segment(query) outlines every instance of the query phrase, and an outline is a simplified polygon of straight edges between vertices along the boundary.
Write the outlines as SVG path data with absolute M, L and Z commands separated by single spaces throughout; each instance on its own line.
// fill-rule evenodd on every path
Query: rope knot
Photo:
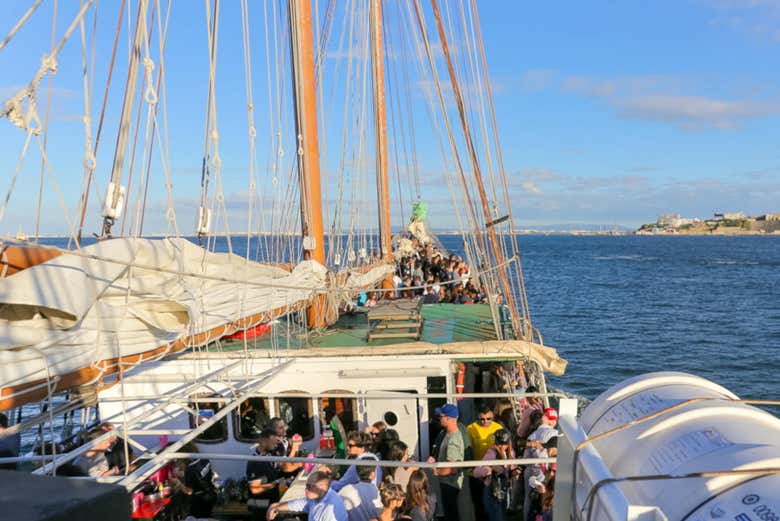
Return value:
M 49 55 L 43 55 L 41 62 L 43 67 L 48 71 L 52 73 L 57 73 L 58 62 L 55 56 Z
M 153 73 L 155 66 L 154 61 L 148 56 L 146 56 L 143 61 L 145 72 L 146 82 L 147 84 L 144 96 L 146 102 L 150 105 L 155 105 L 158 100 L 157 92 L 153 84 Z
M 94 171 L 96 167 L 96 159 L 94 155 L 88 148 L 85 154 L 83 161 L 85 168 L 91 171 Z

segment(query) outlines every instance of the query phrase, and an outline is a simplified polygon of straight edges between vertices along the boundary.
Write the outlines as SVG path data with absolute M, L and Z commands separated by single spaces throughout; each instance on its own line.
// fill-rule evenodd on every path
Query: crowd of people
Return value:
M 433 469 L 422 469 L 409 458 L 409 448 L 395 430 L 380 421 L 363 431 L 354 431 L 347 433 L 345 447 L 349 459 L 375 461 L 377 465 L 350 465 L 345 470 L 321 465 L 309 473 L 303 498 L 279 502 L 291 475 L 300 468 L 283 468 L 281 464 L 251 461 L 246 466 L 256 519 L 277 519 L 295 512 L 306 512 L 310 519 L 321 521 L 388 521 L 392 520 L 431 521 L 436 518 L 452 521 L 467 519 L 502 521 L 508 518 L 526 521 L 551 521 L 555 482 L 555 465 L 539 464 L 522 466 L 500 463 L 517 457 L 534 458 L 554 457 L 557 453 L 556 409 L 545 408 L 540 398 L 527 398 L 514 422 L 496 422 L 501 404 L 481 403 L 477 408 L 476 421 L 467 425 L 461 424 L 459 407 L 448 403 L 434 410 L 441 429 L 427 461 L 441 463 L 475 460 L 483 463 L 472 468 L 439 466 Z M 297 443 L 284 437 L 284 423 L 276 417 L 261 431 L 255 453 L 262 455 L 296 455 Z M 400 466 L 382 464 L 391 461 L 409 464 Z
M 298 512 L 306 512 L 310 519 L 320 521 L 431 521 L 436 518 L 452 521 L 467 519 L 498 521 L 517 519 L 524 521 L 551 521 L 555 484 L 556 465 L 540 464 L 518 466 L 501 460 L 556 457 L 559 434 L 555 409 L 545 407 L 541 397 L 527 397 L 516 410 L 508 400 L 482 401 L 467 407 L 468 400 L 462 400 L 458 406 L 447 403 L 435 409 L 433 419 L 441 428 L 431 448 L 428 463 L 481 461 L 472 467 L 446 466 L 422 469 L 410 457 L 410 448 L 397 432 L 380 421 L 361 431 L 351 431 L 345 435 L 342 443 L 348 459 L 373 461 L 375 465 L 350 465 L 345 468 L 309 465 L 304 497 L 287 502 L 279 501 L 305 464 L 286 461 L 275 462 L 251 460 L 246 464 L 247 504 L 254 519 L 274 519 Z M 173 460 L 164 470 L 158 482 L 172 486 L 177 511 L 200 518 L 209 517 L 218 499 L 215 477 L 208 459 Z M 120 474 L 132 469 L 133 454 L 109 423 L 104 423 L 90 435 L 91 439 L 103 438 L 70 464 L 57 470 L 59 474 L 100 477 Z M 256 455 L 290 457 L 301 455 L 302 438 L 298 435 L 288 436 L 288 429 L 282 418 L 272 418 L 258 428 L 254 450 Z M 198 453 L 194 444 L 187 444 L 181 452 Z M 467 417 L 476 420 L 466 425 L 460 420 Z M 0 428 L 6 428 L 5 419 L 0 416 Z M 525 390 L 534 394 L 537 390 L 531 385 Z M 503 368 L 498 364 L 487 375 Z
M 452 254 L 447 256 L 436 246 L 430 243 L 424 245 L 415 238 L 411 238 L 406 252 L 396 261 L 396 269 L 393 279 L 394 291 L 386 293 L 376 292 L 366 293 L 359 298 L 358 304 L 373 308 L 382 297 L 392 299 L 422 297 L 424 304 L 440 303 L 469 304 L 485 302 L 486 296 L 476 285 L 470 269 L 461 256 Z

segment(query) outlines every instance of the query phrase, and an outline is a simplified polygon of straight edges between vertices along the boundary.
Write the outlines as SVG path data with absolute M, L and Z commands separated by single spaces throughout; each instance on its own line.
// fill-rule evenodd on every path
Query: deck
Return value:
M 415 335 L 389 336 L 384 337 L 373 334 L 369 341 L 370 326 L 369 317 L 377 319 L 374 327 L 382 324 L 381 317 L 389 315 L 399 318 L 407 317 L 412 313 L 411 309 L 418 305 L 413 300 L 404 301 L 398 300 L 395 310 L 386 307 L 372 308 L 359 308 L 353 313 L 342 315 L 334 325 L 321 332 L 311 332 L 307 338 L 305 334 L 290 335 L 287 320 L 280 320 L 273 324 L 270 333 L 247 341 L 249 349 L 296 349 L 312 347 L 354 347 L 379 346 L 419 341 L 441 344 L 450 342 L 496 340 L 490 306 L 481 304 L 468 305 L 446 304 L 431 304 L 418 306 L 421 323 L 418 340 Z M 221 351 L 244 350 L 244 342 L 240 340 L 222 340 Z

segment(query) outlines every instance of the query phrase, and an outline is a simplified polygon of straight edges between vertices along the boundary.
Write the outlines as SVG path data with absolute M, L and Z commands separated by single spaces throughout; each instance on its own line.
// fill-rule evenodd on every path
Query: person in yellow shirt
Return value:
M 478 408 L 477 420 L 469 425 L 466 430 L 468 436 L 472 447 L 472 455 L 474 460 L 481 460 L 484 456 L 488 449 L 494 445 L 494 433 L 504 428 L 500 424 L 494 421 L 494 414 L 489 405 L 484 403 Z M 469 471 L 469 481 L 471 492 L 471 496 L 474 508 L 475 519 L 485 519 L 485 513 L 482 499 L 484 484 L 482 480 L 473 477 Z

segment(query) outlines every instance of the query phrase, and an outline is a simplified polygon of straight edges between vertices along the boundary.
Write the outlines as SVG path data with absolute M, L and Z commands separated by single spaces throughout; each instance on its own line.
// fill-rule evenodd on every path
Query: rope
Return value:
M 110 62 L 103 99 L 100 117 L 96 134 L 92 155 L 96 157 L 102 130 L 108 98 L 108 94 L 114 68 L 116 55 L 124 10 L 125 0 L 123 0 L 119 9 L 119 13 Z M 89 199 L 89 192 L 96 165 L 94 161 L 88 167 L 80 204 L 81 212 L 76 243 L 78 244 L 81 240 L 86 213 L 86 210 Z
M 171 0 L 167 1 L 165 27 L 162 26 L 162 16 L 158 17 L 158 35 L 159 57 L 158 92 L 161 92 L 162 103 L 155 105 L 154 116 L 154 129 L 160 127 L 162 132 L 153 132 L 153 137 L 157 138 L 159 154 L 164 176 L 167 200 L 167 208 L 165 216 L 168 226 L 167 232 L 173 230 L 174 236 L 179 237 L 179 232 L 173 202 L 173 198 L 169 159 L 170 155 L 169 146 L 167 104 L 167 97 L 164 79 L 165 63 L 165 53 L 171 9 Z M 162 104 L 163 122 L 161 128 L 157 120 L 157 109 Z M 151 162 L 151 150 L 150 148 L 147 170 L 146 190 L 148 188 L 149 171 Z M 142 235 L 145 212 L 142 212 L 138 235 Z M 145 191 L 143 208 L 146 208 L 146 193 Z M 158 12 L 160 10 L 159 0 L 156 0 Z
M 3 205 L 0 209 L 0 222 L 2 222 L 12 194 L 25 157 L 28 150 L 31 139 L 33 135 L 33 131 L 29 128 L 25 142 L 10 184 L 4 200 Z
M 20 19 L 14 26 L 8 34 L 0 43 L 0 51 L 8 44 L 15 35 L 27 21 L 32 15 L 42 2 L 42 0 L 36 0 L 34 4 L 30 7 Z M 56 0 L 54 10 L 56 14 Z
M 55 73 L 57 68 L 57 56 L 79 23 L 94 0 L 87 0 L 79 11 L 52 53 L 43 56 L 38 70 L 29 83 L 3 104 L 2 110 L 0 110 L 0 117 L 6 117 L 20 129 L 29 130 L 31 122 L 37 124 L 36 133 L 40 132 L 41 128 L 40 121 L 35 110 L 35 97 L 38 85 L 45 74 L 50 73 Z M 26 98 L 28 102 L 28 114 L 24 114 L 22 103 Z
M 43 161 L 41 161 L 39 180 L 39 187 L 36 216 L 36 220 L 34 236 L 37 242 L 39 238 L 39 231 L 42 208 L 42 202 L 44 187 L 44 177 L 45 171 Z M 44 124 L 44 148 L 46 148 L 48 137 L 48 126 L 51 102 L 51 94 L 52 76 L 48 75 L 47 87 L 46 110 Z M 54 48 L 56 40 L 56 26 L 58 6 L 58 0 L 55 0 L 53 8 L 51 34 L 50 53 Z
M 204 128 L 204 141 L 201 180 L 200 211 L 205 212 L 208 206 L 208 192 L 212 162 L 209 155 L 214 135 L 219 136 L 215 129 L 217 125 L 211 120 L 215 115 L 215 77 L 217 45 L 216 39 L 219 15 L 219 0 L 214 0 L 213 9 L 210 0 L 205 0 L 206 24 L 209 55 L 209 79 L 207 92 L 206 117 Z M 202 222 L 198 222 L 198 244 L 203 245 L 205 234 L 200 230 Z

